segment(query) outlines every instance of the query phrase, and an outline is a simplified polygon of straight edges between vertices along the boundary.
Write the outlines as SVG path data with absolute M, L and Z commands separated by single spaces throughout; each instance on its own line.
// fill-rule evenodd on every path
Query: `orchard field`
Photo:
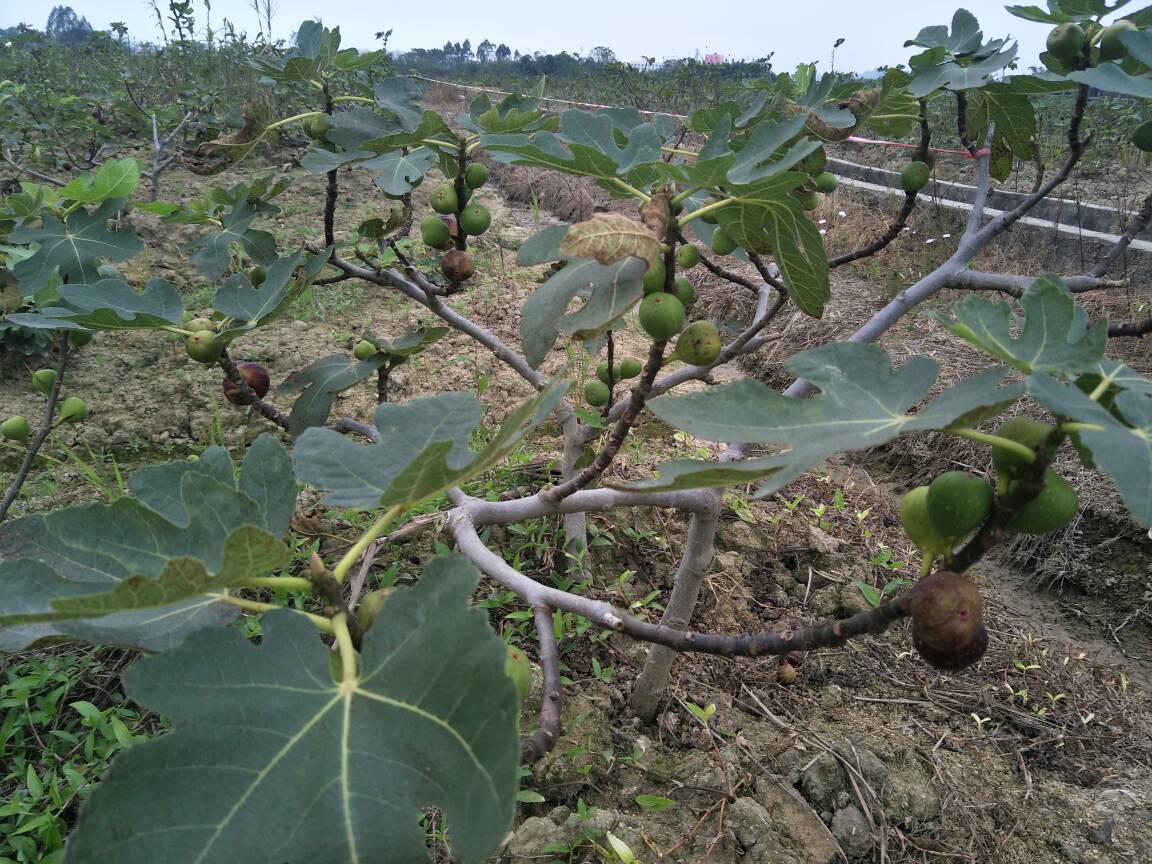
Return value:
M 611 53 L 512 56 L 506 45 L 396 52 L 358 48 L 316 19 L 274 42 L 271 4 L 255 38 L 191 2 L 156 5 L 164 39 L 146 45 L 117 21 L 103 32 L 60 6 L 43 30 L 14 27 L 0 41 L 0 862 L 844 862 L 1152 862 L 1152 364 L 1146 228 L 1152 217 L 1152 7 L 1101 0 L 1049 0 L 1047 7 L 1010 7 L 1021 25 L 1050 34 L 1038 68 L 962 8 L 948 22 L 915 21 L 873 78 L 769 62 L 621 64 Z M 1121 210 L 1116 236 L 1066 245 L 1028 220 L 1038 206 L 1060 196 Z M 865 194 L 828 170 L 837 159 L 889 167 L 900 175 L 890 194 Z M 935 184 L 957 178 L 976 187 L 968 212 L 939 206 Z M 994 189 L 1024 192 L 1013 210 L 985 208 Z

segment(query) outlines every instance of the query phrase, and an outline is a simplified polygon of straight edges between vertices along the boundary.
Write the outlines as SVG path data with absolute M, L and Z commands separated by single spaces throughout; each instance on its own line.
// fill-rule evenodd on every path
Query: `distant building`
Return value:
M 725 63 L 725 57 L 723 54 L 713 53 L 709 53 L 704 56 L 704 63 L 710 65 L 721 65 Z

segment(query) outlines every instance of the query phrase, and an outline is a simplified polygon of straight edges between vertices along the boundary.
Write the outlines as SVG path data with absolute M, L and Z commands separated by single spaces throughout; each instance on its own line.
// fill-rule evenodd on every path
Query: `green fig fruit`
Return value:
M 644 275 L 643 280 L 643 290 L 645 294 L 649 294 L 665 290 L 664 289 L 666 278 L 666 269 L 663 257 L 659 257 L 649 266 Z
M 449 226 L 437 216 L 430 216 L 423 219 L 420 224 L 421 239 L 428 247 L 437 248 L 451 240 L 451 231 Z
M 1102 30 L 1099 40 L 1099 59 L 1104 62 L 1124 60 L 1128 55 L 1128 50 L 1121 40 L 1122 34 L 1126 32 L 1139 32 L 1138 26 L 1126 19 L 1119 19 Z
M 354 358 L 359 361 L 363 361 L 375 356 L 378 352 L 377 346 L 368 340 L 361 340 L 354 346 L 353 353 Z
M 1040 493 L 1021 509 L 1005 528 L 1005 532 L 1011 534 L 1047 534 L 1063 528 L 1075 518 L 1079 511 L 1079 503 L 1076 491 L 1061 475 L 1049 468 L 1045 473 L 1044 487 Z
M 920 161 L 914 161 L 905 166 L 901 175 L 901 187 L 907 193 L 916 193 L 922 190 L 929 182 L 931 171 L 927 163 Z
M 638 359 L 632 358 L 624 358 L 620 363 L 620 379 L 625 380 L 638 377 L 643 372 L 643 365 Z
M 483 163 L 473 162 L 468 164 L 465 170 L 465 183 L 469 189 L 476 189 L 482 187 L 487 182 L 489 175 L 489 170 Z
M 717 228 L 714 232 L 712 237 L 711 246 L 713 252 L 719 255 L 728 255 L 735 251 L 738 244 L 721 228 Z
M 491 226 L 491 213 L 484 205 L 476 203 L 465 207 L 458 217 L 458 224 L 465 234 L 476 236 L 483 234 Z
M 934 525 L 929 516 L 927 504 L 928 486 L 920 486 L 909 491 L 902 499 L 900 511 L 901 523 L 908 538 L 923 552 L 933 557 L 950 552 L 955 538 L 941 533 Z
M 1051 30 L 1046 41 L 1047 50 L 1060 61 L 1069 64 L 1075 64 L 1082 58 L 1085 39 L 1085 32 L 1079 24 L 1069 22 L 1060 24 Z
M 675 280 L 675 288 L 674 292 L 676 296 L 686 308 L 692 305 L 696 298 L 696 293 L 694 285 L 685 276 L 677 276 Z
M 41 369 L 32 373 L 31 377 L 33 386 L 36 390 L 44 395 L 49 395 L 53 388 L 56 378 L 56 371 L 52 369 Z
M 717 328 L 711 321 L 699 320 L 688 325 L 679 336 L 672 357 L 690 365 L 705 366 L 715 362 L 722 349 L 722 342 Z
M 834 192 L 838 187 L 838 178 L 833 174 L 829 172 L 823 172 L 815 177 L 814 182 L 815 187 L 818 192 L 826 194 Z
M 256 265 L 248 270 L 248 277 L 251 284 L 254 288 L 259 287 L 264 283 L 268 275 L 267 270 L 263 265 Z
M 218 328 L 218 324 L 210 319 L 205 317 L 198 317 L 190 320 L 184 325 L 183 329 L 192 332 L 199 332 L 203 331 L 212 332 L 216 332 Z
M 445 184 L 436 188 L 431 194 L 430 202 L 432 207 L 437 213 L 446 214 L 455 213 L 458 207 L 458 199 L 455 187 L 450 184 Z
M 92 331 L 84 330 L 70 330 L 68 338 L 70 348 L 75 349 L 83 347 L 91 342 L 94 335 Z
M 61 421 L 69 423 L 79 423 L 88 417 L 88 410 L 86 404 L 82 398 L 72 396 L 65 399 L 58 405 L 58 415 Z
M 30 427 L 29 422 L 26 417 L 19 415 L 15 415 L 0 423 L 0 436 L 6 439 L 19 442 L 23 442 L 27 440 L 30 434 Z
M 929 518 L 938 533 L 943 536 L 962 537 L 979 528 L 989 516 L 995 495 L 987 481 L 961 471 L 949 471 L 938 476 L 930 483 L 926 501 Z
M 1017 442 L 1034 451 L 1045 441 L 1054 428 L 1052 425 L 1026 417 L 1016 417 L 1003 424 L 996 432 L 996 436 Z M 1033 464 L 1013 450 L 995 446 L 992 453 L 993 464 L 998 478 L 1002 484 L 1018 479 Z
M 646 295 L 640 304 L 638 312 L 638 320 L 643 331 L 655 341 L 665 341 L 675 336 L 683 327 L 686 313 L 683 305 L 675 295 L 662 292 Z
M 607 384 L 597 378 L 586 382 L 584 389 L 584 397 L 587 404 L 593 407 L 600 407 L 608 403 L 611 393 Z
M 691 269 L 699 263 L 700 259 L 700 251 L 695 245 L 689 244 L 684 244 L 679 247 L 676 254 L 677 265 L 682 269 L 686 270 Z
M 225 345 L 211 331 L 202 330 L 194 332 L 188 336 L 185 343 L 186 351 L 189 357 L 198 362 L 208 365 L 214 364 L 222 354 Z

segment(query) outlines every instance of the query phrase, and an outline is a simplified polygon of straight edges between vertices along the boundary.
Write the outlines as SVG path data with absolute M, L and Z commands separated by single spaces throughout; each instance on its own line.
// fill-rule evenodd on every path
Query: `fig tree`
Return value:
M 445 254 L 441 262 L 441 271 L 450 282 L 457 285 L 462 283 L 473 276 L 475 272 L 475 266 L 471 255 L 465 251 L 453 249 Z
M 353 355 L 357 361 L 363 361 L 375 356 L 378 352 L 377 346 L 368 340 L 361 340 L 354 346 Z
M 959 537 L 966 535 L 978 528 L 988 518 L 995 494 L 989 484 L 982 479 L 961 471 L 950 471 L 937 476 L 930 484 L 926 499 L 929 519 L 941 535 Z
M 257 398 L 262 398 L 268 393 L 270 386 L 270 378 L 266 369 L 261 364 L 250 362 L 237 363 L 237 368 L 243 377 L 248 387 Z M 222 384 L 226 399 L 233 404 L 238 406 L 246 404 L 245 400 L 240 396 L 236 383 L 226 377 Z
M 649 294 L 661 291 L 663 291 L 667 274 L 663 258 L 659 257 L 648 268 L 645 273 L 643 279 L 643 289 L 645 294 Z
M 695 286 L 684 276 L 677 276 L 675 280 L 675 295 L 685 307 L 691 306 L 694 302 L 696 298 Z
M 43 369 L 33 372 L 31 378 L 33 386 L 36 390 L 44 395 L 49 395 L 53 388 L 56 378 L 56 372 L 52 369 Z
M 1085 40 L 1085 32 L 1079 24 L 1069 22 L 1060 24 L 1051 30 L 1046 41 L 1047 50 L 1059 60 L 1068 64 L 1073 64 L 1082 58 L 1082 53 Z
M 700 260 L 700 253 L 698 248 L 691 244 L 684 244 L 678 248 L 676 256 L 677 265 L 682 269 L 690 269 L 696 266 Z
M 0 423 L 0 436 L 6 439 L 19 442 L 26 441 L 30 434 L 30 426 L 26 417 L 19 415 L 15 415 Z
M 721 227 L 714 231 L 712 238 L 711 245 L 712 251 L 719 255 L 728 255 L 735 251 L 738 245 Z
M 477 236 L 487 231 L 491 223 L 491 214 L 488 208 L 479 203 L 467 206 L 459 215 L 458 222 L 461 229 L 468 235 Z
M 94 335 L 91 331 L 85 330 L 70 330 L 68 338 L 70 348 L 75 349 L 83 347 L 91 342 Z
M 449 226 L 437 216 L 430 216 L 423 219 L 420 224 L 421 239 L 429 247 L 436 248 L 451 240 L 451 232 Z
M 647 295 L 640 304 L 638 312 L 638 319 L 641 327 L 648 336 L 656 341 L 665 341 L 672 338 L 683 328 L 685 317 L 685 308 L 676 296 L 662 291 Z
M 913 644 L 920 656 L 930 665 L 938 669 L 953 672 L 961 670 L 977 662 L 985 653 L 988 642 L 988 634 L 983 622 L 983 602 L 978 588 L 967 576 L 949 571 L 939 571 L 920 580 L 912 590 L 910 601 Z
M 484 164 L 476 162 L 471 162 L 467 167 L 465 171 L 465 183 L 469 189 L 476 189 L 482 187 L 487 182 L 489 175 L 488 169 Z
M 611 394 L 607 384 L 597 378 L 589 381 L 585 384 L 584 391 L 584 397 L 587 404 L 593 407 L 600 407 L 606 404 L 609 400 Z
M 430 202 L 432 207 L 437 213 L 448 214 L 455 213 L 458 207 L 458 199 L 455 187 L 450 184 L 445 184 L 436 188 L 431 194 Z
M 532 685 L 532 664 L 527 655 L 521 650 L 513 646 L 508 646 L 505 670 L 506 674 L 514 681 L 521 704 L 525 701 L 530 694 Z
M 815 177 L 814 184 L 817 191 L 826 194 L 834 192 L 838 186 L 838 178 L 833 174 L 829 172 L 823 172 Z
M 902 499 L 900 513 L 901 522 L 907 536 L 921 551 L 934 557 L 951 551 L 954 538 L 940 532 L 934 525 L 929 516 L 927 504 L 929 486 L 920 486 L 909 491 Z
M 901 175 L 901 187 L 907 194 L 921 191 L 929 182 L 931 171 L 927 163 L 920 161 L 914 161 L 905 166 Z
M 996 432 L 996 436 L 1017 442 L 1033 450 L 1039 447 L 1053 430 L 1052 425 L 1026 417 L 1016 417 L 1003 424 Z M 998 479 L 1003 483 L 1018 479 L 1029 467 L 1031 463 L 1011 449 L 994 447 L 992 455 L 993 463 Z
M 713 363 L 721 352 L 722 342 L 716 326 L 710 321 L 700 320 L 687 325 L 679 336 L 672 356 L 689 365 L 704 366 Z
M 187 338 L 185 343 L 186 351 L 189 357 L 198 362 L 208 365 L 214 364 L 220 356 L 225 345 L 216 338 L 215 334 L 208 330 L 200 330 L 191 333 Z
M 1005 528 L 1006 533 L 1019 534 L 1044 534 L 1054 532 L 1065 526 L 1075 518 L 1080 508 L 1077 493 L 1067 481 L 1055 471 L 1049 469 L 1045 471 L 1044 486 L 1040 494 L 1023 507 Z
M 61 421 L 69 423 L 78 423 L 84 420 L 88 415 L 88 410 L 86 404 L 83 399 L 73 396 L 65 399 L 61 402 L 58 408 L 58 416 Z
M 643 365 L 638 359 L 627 357 L 620 361 L 620 379 L 625 380 L 638 377 L 643 372 Z
M 1102 30 L 1099 40 L 1099 59 L 1106 62 L 1122 60 L 1128 56 L 1128 51 L 1121 40 L 1122 34 L 1126 32 L 1136 32 L 1140 29 L 1132 22 L 1126 19 L 1119 19 Z

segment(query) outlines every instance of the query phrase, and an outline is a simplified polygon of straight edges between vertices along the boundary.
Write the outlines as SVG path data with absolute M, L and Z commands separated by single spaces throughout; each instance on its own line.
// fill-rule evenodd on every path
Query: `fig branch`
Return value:
M 553 620 L 553 610 L 545 604 L 533 606 L 533 619 L 539 642 L 539 658 L 544 680 L 538 727 L 533 733 L 521 739 L 521 763 L 527 765 L 538 761 L 555 747 L 561 734 L 562 686 L 559 655 Z
M 37 456 L 52 430 L 57 404 L 63 383 L 69 355 L 69 339 L 67 331 L 60 331 L 57 337 L 58 356 L 53 384 L 48 394 L 44 414 L 36 434 L 28 444 L 23 459 L 4 496 L 0 503 L 0 523 L 4 520 L 26 481 Z

